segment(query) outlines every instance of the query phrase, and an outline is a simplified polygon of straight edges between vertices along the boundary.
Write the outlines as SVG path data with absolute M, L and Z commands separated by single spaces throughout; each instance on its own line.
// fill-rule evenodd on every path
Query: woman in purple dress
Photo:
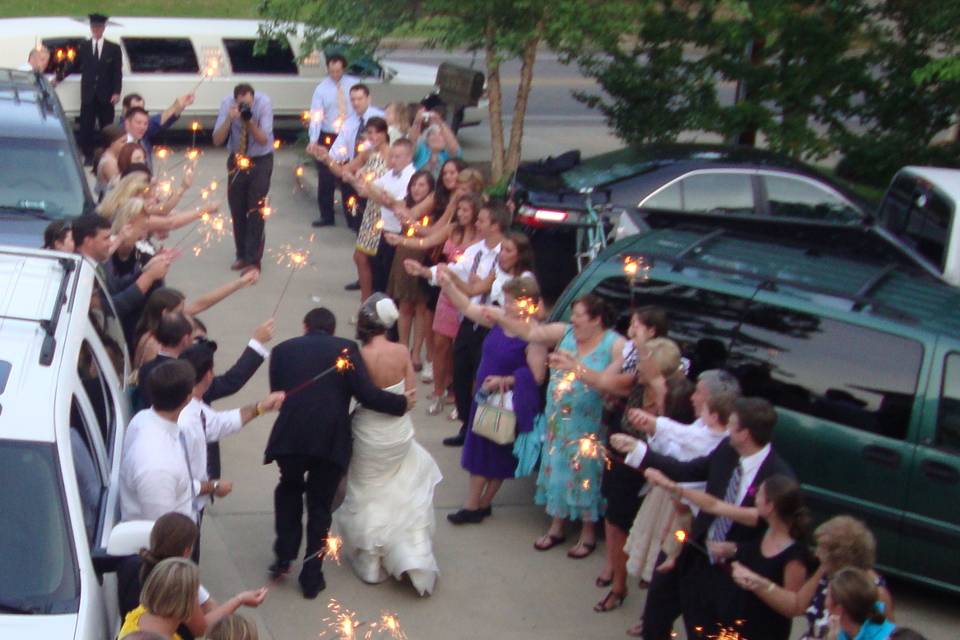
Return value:
M 539 306 L 540 298 L 538 285 L 532 276 L 515 277 L 502 285 L 502 307 L 483 306 L 471 303 L 467 295 L 455 286 L 444 272 L 440 277 L 444 293 L 463 315 L 465 321 L 472 321 L 492 328 L 483 341 L 481 361 L 476 375 L 476 388 L 486 393 L 509 392 L 512 396 L 512 407 L 516 417 L 516 429 L 518 433 L 532 431 L 535 416 L 540 412 L 540 387 L 546 375 L 546 348 L 530 344 L 520 338 L 507 333 L 493 321 L 498 316 L 524 317 Z M 513 454 L 513 443 L 498 444 L 473 432 L 472 428 L 468 428 L 460 465 L 470 474 L 468 494 L 461 509 L 446 518 L 454 524 L 478 523 L 491 514 L 491 502 L 505 479 L 514 477 L 517 461 Z M 476 399 L 472 404 L 468 424 L 472 426 L 477 409 Z

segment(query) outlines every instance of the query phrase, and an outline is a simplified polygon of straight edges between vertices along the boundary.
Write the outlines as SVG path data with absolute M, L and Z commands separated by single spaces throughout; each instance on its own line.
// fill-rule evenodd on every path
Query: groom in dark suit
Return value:
M 336 491 L 349 463 L 352 451 L 350 400 L 354 397 L 363 405 L 379 412 L 401 416 L 413 405 L 413 391 L 404 396 L 380 390 L 371 382 L 355 342 L 334 336 L 336 321 L 332 313 L 323 307 L 309 311 L 304 319 L 304 335 L 279 344 L 272 351 L 269 369 L 270 389 L 288 393 L 269 437 L 265 454 L 265 465 L 276 460 L 280 473 L 280 479 L 275 491 L 275 561 L 269 570 L 275 579 L 288 572 L 299 551 L 303 531 L 302 517 L 304 492 L 307 505 L 307 539 L 303 565 L 299 577 L 304 597 L 312 599 L 325 587 L 322 560 L 332 516 L 331 510 Z M 311 383 L 311 379 L 334 365 L 338 358 L 345 355 L 351 366 L 342 372 L 334 371 Z
M 774 475 L 795 476 L 790 467 L 772 448 L 770 443 L 777 418 L 773 406 L 762 398 L 738 398 L 729 420 L 729 435 L 709 455 L 684 462 L 649 450 L 644 443 L 624 434 L 611 435 L 611 443 L 617 450 L 627 454 L 625 462 L 632 467 L 658 469 L 676 482 L 706 482 L 706 492 L 722 500 L 745 507 L 754 506 L 756 492 L 763 481 Z M 673 570 L 653 573 L 643 614 L 643 637 L 647 640 L 666 640 L 670 638 L 674 620 L 682 613 L 688 638 L 705 637 L 716 632 L 715 625 L 720 622 L 722 605 L 737 587 L 723 572 L 721 564 L 688 544 L 682 550 Z M 701 510 L 695 518 L 688 539 L 703 548 L 712 542 L 745 542 L 759 538 L 763 533 L 764 527 L 748 527 Z M 657 565 L 666 559 L 661 552 Z
M 89 15 L 91 38 L 78 48 L 74 62 L 64 66 L 61 79 L 79 70 L 81 74 L 81 101 L 79 143 L 86 160 L 91 161 L 95 143 L 95 133 L 113 122 L 115 117 L 115 106 L 120 98 L 122 86 L 122 53 L 118 44 L 105 40 L 103 36 L 108 17 L 101 14 L 94 13 Z

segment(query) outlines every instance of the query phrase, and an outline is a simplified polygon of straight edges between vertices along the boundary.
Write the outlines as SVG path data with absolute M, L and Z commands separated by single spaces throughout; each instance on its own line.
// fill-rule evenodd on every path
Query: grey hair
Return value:
M 712 369 L 701 372 L 698 377 L 698 382 L 702 382 L 708 393 L 711 398 L 727 395 L 732 400 L 741 395 L 741 389 L 737 380 L 732 374 L 725 370 L 719 369 Z

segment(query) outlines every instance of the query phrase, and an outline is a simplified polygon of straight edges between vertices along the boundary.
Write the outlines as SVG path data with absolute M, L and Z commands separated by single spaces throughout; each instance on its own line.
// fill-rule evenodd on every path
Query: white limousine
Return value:
M 255 20 L 123 17 L 111 17 L 104 37 L 119 44 L 123 52 L 123 93 L 137 93 L 143 95 L 149 109 L 155 111 L 169 106 L 176 97 L 196 87 L 196 101 L 178 125 L 186 126 L 195 119 L 208 127 L 215 117 L 221 100 L 238 82 L 248 82 L 271 97 L 277 119 L 298 119 L 308 109 L 315 86 L 327 74 L 323 52 L 314 51 L 304 57 L 299 38 L 291 37 L 287 46 L 276 40 L 270 41 L 264 55 L 253 55 L 260 22 Z M 76 47 L 90 36 L 87 19 L 66 17 L 0 19 L 0 67 L 15 68 L 25 63 L 31 48 L 43 42 L 52 53 L 48 72 L 53 73 L 75 55 Z M 435 90 L 437 66 L 367 59 L 351 65 L 350 73 L 360 76 L 370 87 L 375 103 L 382 106 L 392 101 L 417 102 Z M 57 93 L 68 117 L 78 117 L 80 108 L 80 77 L 72 74 L 58 86 Z

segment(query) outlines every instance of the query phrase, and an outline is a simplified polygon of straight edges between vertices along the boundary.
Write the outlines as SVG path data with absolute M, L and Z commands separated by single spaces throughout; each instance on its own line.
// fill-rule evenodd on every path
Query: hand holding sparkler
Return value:
M 731 575 L 734 582 L 740 587 L 746 590 L 754 592 L 765 589 L 771 589 L 776 586 L 772 581 L 756 573 L 738 561 L 731 562 Z
M 628 454 L 634 450 L 638 444 L 638 440 L 635 438 L 626 434 L 618 433 L 610 436 L 610 444 L 613 449 L 623 454 Z
M 318 381 L 327 375 L 335 371 L 339 373 L 344 373 L 353 369 L 354 367 L 353 363 L 350 359 L 350 355 L 347 349 L 344 349 L 332 365 L 318 374 L 310 378 L 286 392 L 286 397 L 288 398 L 300 392 Z
M 737 548 L 735 543 L 726 541 L 707 541 L 707 550 L 712 557 L 717 559 L 728 560 L 732 558 L 736 555 Z
M 278 391 L 269 394 L 257 404 L 257 415 L 273 411 L 279 411 L 286 397 L 286 393 L 282 391 Z
M 253 335 L 253 339 L 254 339 L 262 344 L 266 344 L 272 340 L 274 336 L 275 326 L 275 321 L 273 318 L 269 318 L 256 328 Z
M 627 411 L 627 419 L 631 425 L 649 435 L 653 435 L 656 431 L 656 416 L 639 408 L 632 408 Z
M 239 602 L 239 606 L 243 606 L 255 608 L 264 602 L 267 596 L 269 589 L 266 587 L 261 587 L 260 589 L 241 592 L 232 597 Z
M 671 493 L 677 494 L 679 488 L 676 482 L 667 477 L 662 471 L 651 468 L 644 469 L 644 476 L 648 482 L 664 489 Z
M 579 376 L 581 373 L 582 366 L 577 358 L 576 358 L 569 352 L 561 350 L 556 350 L 548 356 L 548 366 L 553 369 L 561 371 L 573 371 Z

